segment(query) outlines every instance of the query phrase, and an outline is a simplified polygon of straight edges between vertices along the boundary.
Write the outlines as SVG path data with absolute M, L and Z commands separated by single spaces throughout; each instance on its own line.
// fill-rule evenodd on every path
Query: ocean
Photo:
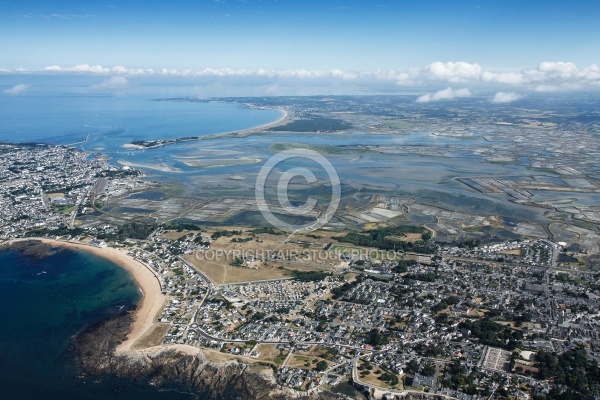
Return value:
M 36 93 L 17 96 L 0 96 L 0 141 L 17 142 L 29 142 L 34 141 L 61 144 L 71 144 L 81 142 L 88 138 L 88 142 L 81 147 L 87 150 L 107 151 L 112 153 L 124 151 L 122 145 L 138 140 L 162 139 L 205 135 L 246 129 L 266 124 L 275 121 L 281 117 L 281 112 L 277 110 L 252 109 L 243 105 L 218 102 L 190 102 L 156 101 L 157 95 L 150 94 L 122 96 L 107 94 L 73 93 L 55 94 Z
M 0 254 L 0 348 L 0 388 L 5 399 L 104 399 L 192 399 L 190 395 L 170 391 L 160 392 L 149 386 L 109 377 L 85 380 L 78 378 L 78 372 L 68 351 L 73 335 L 88 326 L 132 307 L 141 299 L 141 293 L 132 278 L 126 270 L 107 260 L 81 251 L 64 250 L 43 258 L 29 256 L 14 250 L 2 250 Z

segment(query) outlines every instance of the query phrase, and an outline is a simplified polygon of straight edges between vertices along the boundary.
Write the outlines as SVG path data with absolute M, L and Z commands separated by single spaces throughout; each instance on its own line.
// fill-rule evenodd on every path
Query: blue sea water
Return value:
M 190 395 L 173 392 L 159 392 L 149 386 L 107 377 L 100 380 L 80 380 L 68 350 L 73 335 L 88 326 L 133 306 L 140 300 L 141 295 L 131 276 L 122 268 L 107 260 L 79 251 L 63 251 L 41 259 L 28 256 L 13 250 L 2 250 L 0 254 L 0 345 L 0 397 L 4 399 L 133 399 L 189 399 Z
M 36 93 L 17 96 L 0 96 L 0 141 L 19 142 L 40 141 L 61 144 L 70 144 L 83 141 L 88 136 L 88 143 L 84 147 L 89 150 L 120 150 L 122 145 L 133 141 L 197 136 L 246 129 L 276 121 L 281 115 L 280 111 L 252 109 L 242 105 L 217 102 L 185 102 L 157 101 L 152 94 L 119 96 L 112 94 L 68 93 L 58 94 Z

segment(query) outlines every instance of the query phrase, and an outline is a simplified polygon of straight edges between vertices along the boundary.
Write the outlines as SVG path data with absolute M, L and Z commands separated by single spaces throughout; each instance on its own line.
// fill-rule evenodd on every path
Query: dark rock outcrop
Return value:
M 318 393 L 311 396 L 304 396 L 292 390 L 279 387 L 273 377 L 255 371 L 251 366 L 235 361 L 220 363 L 211 362 L 200 356 L 187 355 L 168 349 L 155 353 L 132 352 L 125 354 L 115 354 L 115 347 L 124 340 L 132 322 L 132 313 L 128 313 L 106 320 L 78 334 L 74 339 L 71 350 L 81 368 L 83 376 L 100 376 L 110 374 L 121 378 L 145 381 L 159 388 L 177 385 L 211 399 L 288 399 L 292 398 L 319 399 L 336 399 L 341 397 L 328 393 Z
M 9 245 L 4 245 L 0 250 L 5 249 L 9 249 L 13 250 L 18 251 L 25 256 L 32 259 L 36 260 L 40 260 L 48 257 L 52 255 L 60 252 L 64 250 L 64 249 L 60 247 L 52 246 L 51 244 L 45 243 L 39 240 L 31 239 L 33 240 L 28 240 L 18 241 L 14 242 Z

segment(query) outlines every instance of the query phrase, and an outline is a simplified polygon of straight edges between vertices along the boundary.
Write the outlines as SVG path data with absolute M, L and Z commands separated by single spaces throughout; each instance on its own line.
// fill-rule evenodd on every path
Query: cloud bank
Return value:
M 468 97 L 472 95 L 469 89 L 455 89 L 448 87 L 448 88 L 438 91 L 432 94 L 426 94 L 421 96 L 417 98 L 416 102 L 425 103 L 436 101 L 451 100 L 462 97 Z
M 31 85 L 27 84 L 18 84 L 10 88 L 4 90 L 3 93 L 13 96 L 16 96 L 21 94 L 25 92 L 29 89 Z
M 546 91 L 550 89 L 559 90 L 574 90 L 589 87 L 600 88 L 600 67 L 595 63 L 582 68 L 577 67 L 574 63 L 559 61 L 561 62 L 543 62 L 533 69 L 527 69 L 516 72 L 506 72 L 500 73 L 492 71 L 487 71 L 477 64 L 473 64 L 465 62 L 435 62 L 427 66 L 420 68 L 411 69 L 397 75 L 396 81 L 398 85 L 410 86 L 421 85 L 428 82 L 466 83 L 483 83 L 509 85 L 517 87 L 523 87 L 539 91 Z
M 587 89 L 600 89 L 600 67 L 597 63 L 580 68 L 575 63 L 560 61 L 544 61 L 534 68 L 508 72 L 501 72 L 485 69 L 478 64 L 461 61 L 442 62 L 437 61 L 428 65 L 412 68 L 399 72 L 391 70 L 377 70 L 373 72 L 355 71 L 338 69 L 328 70 L 308 70 L 304 69 L 282 70 L 259 69 L 255 70 L 224 68 L 184 69 L 174 69 L 130 68 L 123 66 L 106 67 L 101 65 L 80 64 L 69 67 L 52 65 L 36 70 L 12 70 L 0 69 L 0 73 L 50 73 L 102 75 L 112 77 L 142 77 L 147 76 L 225 78 L 260 78 L 273 80 L 282 79 L 326 79 L 343 82 L 363 82 L 368 81 L 394 84 L 403 87 L 440 87 L 457 85 L 473 87 L 476 85 L 499 89 L 504 85 L 511 89 L 501 91 L 508 92 L 523 90 L 544 92 L 553 91 L 565 91 Z M 434 93 L 429 101 L 435 101 Z
M 523 96 L 513 92 L 497 92 L 493 97 L 491 100 L 492 103 L 496 103 L 501 104 L 506 103 L 510 103 L 521 99 Z

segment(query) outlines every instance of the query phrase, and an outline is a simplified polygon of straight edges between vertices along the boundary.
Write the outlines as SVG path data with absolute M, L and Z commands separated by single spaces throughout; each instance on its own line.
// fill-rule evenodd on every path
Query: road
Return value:
M 398 394 L 399 395 L 404 395 L 408 393 L 412 393 L 419 394 L 425 396 L 429 396 L 442 397 L 446 399 L 459 400 L 457 398 L 442 394 L 430 392 L 431 393 L 415 390 L 410 390 L 406 389 L 398 390 L 388 388 L 367 383 L 364 382 L 359 379 L 357 371 L 357 366 L 358 358 L 355 357 L 353 360 L 352 371 L 352 379 L 356 382 L 363 386 L 386 393 Z

